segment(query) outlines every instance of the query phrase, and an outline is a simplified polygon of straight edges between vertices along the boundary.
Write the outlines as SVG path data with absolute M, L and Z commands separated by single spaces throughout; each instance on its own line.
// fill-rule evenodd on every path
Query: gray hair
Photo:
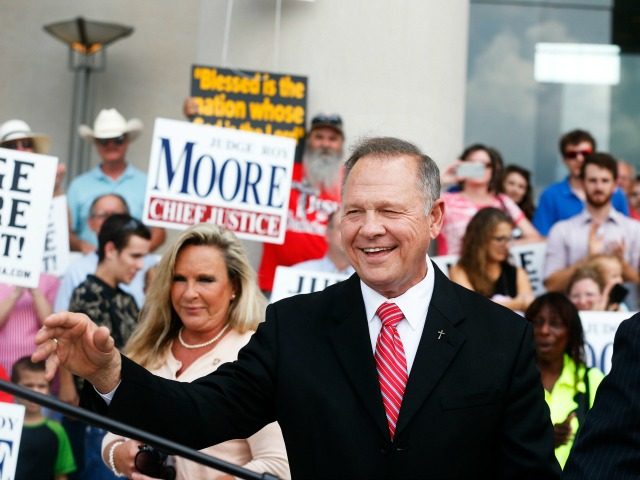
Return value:
M 391 159 L 400 156 L 407 156 L 415 158 L 418 162 L 418 166 L 417 187 L 422 191 L 425 201 L 425 212 L 429 212 L 432 206 L 434 201 L 440 197 L 440 177 L 439 170 L 435 162 L 428 156 L 424 154 L 414 145 L 406 141 L 397 138 L 389 137 L 376 137 L 365 139 L 358 144 L 345 164 L 345 170 L 342 187 L 343 193 L 348 176 L 359 159 L 368 156 L 384 159 Z

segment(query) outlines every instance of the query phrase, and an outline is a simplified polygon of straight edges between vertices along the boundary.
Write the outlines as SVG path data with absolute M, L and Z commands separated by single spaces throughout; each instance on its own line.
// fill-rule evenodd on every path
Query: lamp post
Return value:
M 82 17 L 78 17 L 74 19 L 45 25 L 43 30 L 64 43 L 69 47 L 68 67 L 74 72 L 74 83 L 67 169 L 68 171 L 67 179 L 71 179 L 89 168 L 90 145 L 85 142 L 81 142 L 76 130 L 80 124 L 87 123 L 93 114 L 93 101 L 95 94 L 92 79 L 92 73 L 103 71 L 106 65 L 106 52 L 105 47 L 119 39 L 130 35 L 133 31 L 132 27 L 115 24 L 87 20 Z

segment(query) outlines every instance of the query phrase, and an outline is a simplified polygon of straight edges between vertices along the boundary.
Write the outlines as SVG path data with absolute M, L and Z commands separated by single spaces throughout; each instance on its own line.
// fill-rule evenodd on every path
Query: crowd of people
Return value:
M 42 273 L 37 287 L 28 289 L 0 283 L 0 375 L 54 394 L 76 406 L 82 401 L 100 412 L 112 401 L 108 414 L 252 469 L 283 477 L 331 474 L 324 461 L 329 454 L 334 469 L 374 478 L 387 469 L 387 458 L 411 448 L 400 468 L 409 478 L 416 467 L 427 469 L 419 453 L 430 448 L 431 471 L 446 471 L 441 462 L 457 428 L 468 432 L 463 445 L 468 459 L 455 468 L 455 478 L 482 473 L 527 478 L 558 478 L 550 450 L 563 468 L 604 375 L 587 365 L 579 310 L 632 311 L 640 274 L 640 183 L 631 165 L 597 149 L 594 137 L 579 129 L 563 134 L 558 146 L 569 175 L 541 192 L 536 207 L 531 172 L 517 164 L 505 165 L 498 149 L 474 143 L 440 173 L 434 162 L 412 145 L 393 138 L 367 140 L 344 162 L 345 129 L 340 115 L 315 115 L 310 124 L 301 163 L 295 164 L 283 245 L 265 244 L 257 275 L 234 234 L 216 225 L 196 225 L 165 246 L 165 230 L 141 223 L 146 175 L 126 161 L 127 147 L 144 128 L 138 119 L 126 120 L 116 109 L 100 111 L 92 127 L 80 126 L 79 134 L 94 145 L 101 163 L 71 181 L 68 190 L 70 249 L 83 253 L 61 278 Z M 38 425 L 65 454 L 37 467 L 63 479 L 137 477 L 142 471 L 137 459 L 145 444 L 64 417 L 61 425 L 28 403 L 25 429 Z M 261 327 L 278 265 L 355 276 L 317 296 L 278 302 L 266 309 L 267 326 Z M 511 245 L 545 242 L 544 293 L 536 298 L 526 270 L 510 263 Z M 46 154 L 50 141 L 20 120 L 12 120 L 0 126 L 0 147 Z M 406 424 L 403 394 L 418 389 L 426 396 L 434 387 L 441 395 L 442 411 L 431 405 Z M 229 478 L 177 457 L 169 466 L 180 479 Z M 430 377 L 420 349 L 428 342 L 441 353 L 438 376 Z M 458 258 L 448 271 L 441 272 L 428 261 L 429 252 Z M 374 395 L 369 376 L 382 388 L 382 401 L 361 407 L 354 398 Z M 193 390 L 147 378 L 130 360 L 161 378 L 194 383 Z M 79 359 L 74 346 L 83 342 L 107 360 Z M 178 415 L 172 421 L 158 421 L 167 392 Z M 382 443 L 366 415 L 378 418 L 384 414 L 387 439 Z M 473 386 L 484 400 L 474 403 L 461 397 L 460 384 Z M 55 357 L 60 366 L 57 376 L 44 378 L 44 359 Z M 399 325 L 387 325 L 385 308 L 389 303 L 400 308 Z M 54 195 L 62 195 L 63 165 L 59 166 Z M 486 318 L 479 326 L 460 322 L 473 314 Z M 518 409 L 493 409 L 498 403 L 519 401 Z M 467 404 L 480 406 L 474 414 L 454 414 Z M 340 324 L 339 317 L 362 319 L 362 325 Z M 488 345 L 476 344 L 489 330 L 494 338 Z M 509 388 L 487 391 L 491 379 Z M 405 380 L 386 383 L 386 370 Z M 221 408 L 212 414 L 204 403 L 210 399 Z M 479 415 L 487 417 L 477 427 L 467 425 Z M 366 342 L 345 341 L 344 336 L 366 337 Z M 426 424 L 425 412 L 443 416 Z M 418 388 L 420 372 L 432 380 Z M 330 318 L 336 321 L 335 332 L 327 332 Z M 37 478 L 25 469 L 19 478 Z M 86 331 L 80 339 L 69 327 Z M 105 331 L 114 341 L 105 344 Z M 343 368 L 344 378 L 332 373 Z

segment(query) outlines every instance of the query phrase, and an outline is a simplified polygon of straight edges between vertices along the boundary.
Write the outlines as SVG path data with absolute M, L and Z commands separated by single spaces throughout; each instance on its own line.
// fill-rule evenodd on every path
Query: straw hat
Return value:
M 50 145 L 50 137 L 44 134 L 32 132 L 30 126 L 24 121 L 16 119 L 12 119 L 0 125 L 0 148 L 7 142 L 20 139 L 32 139 L 34 144 L 34 152 L 37 153 L 43 154 L 48 152 Z
M 129 141 L 135 140 L 144 128 L 142 123 L 138 118 L 133 118 L 127 121 L 116 109 L 102 109 L 96 117 L 92 130 L 88 125 L 79 125 L 78 132 L 81 137 L 90 141 L 94 139 L 115 138 L 127 133 Z

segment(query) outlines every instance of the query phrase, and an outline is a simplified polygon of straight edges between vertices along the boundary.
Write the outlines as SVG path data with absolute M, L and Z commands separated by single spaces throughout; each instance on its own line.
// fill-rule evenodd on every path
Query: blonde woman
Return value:
M 217 369 L 221 364 L 236 360 L 238 351 L 249 341 L 250 336 L 264 318 L 266 300 L 257 287 L 255 273 L 249 265 L 244 249 L 233 233 L 215 225 L 201 224 L 190 228 L 181 234 L 173 246 L 163 255 L 150 286 L 139 324 L 126 346 L 125 353 L 132 359 L 159 376 L 180 381 L 192 381 Z M 272 423 L 247 439 L 232 440 L 204 449 L 207 453 L 259 472 L 268 472 L 283 478 L 290 476 L 283 438 L 278 423 Z M 116 474 L 134 478 L 143 478 L 136 469 L 135 457 L 139 449 L 139 442 L 108 434 L 103 441 L 103 460 Z M 190 480 L 232 478 L 224 474 L 180 458 L 175 458 L 177 479 Z

